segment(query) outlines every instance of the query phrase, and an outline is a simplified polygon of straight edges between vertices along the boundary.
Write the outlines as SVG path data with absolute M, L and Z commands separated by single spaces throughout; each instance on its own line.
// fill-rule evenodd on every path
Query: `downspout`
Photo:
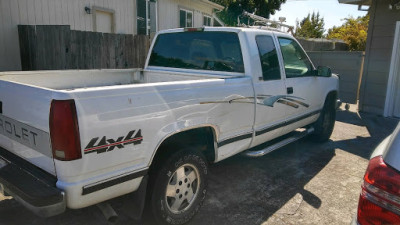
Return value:
M 215 9 L 214 8 L 212 15 L 215 20 L 220 24 L 223 26 L 225 26 L 225 24 L 217 17 L 216 13 L 220 12 L 223 10 Z
M 365 52 L 364 66 L 363 70 L 363 74 L 361 80 L 361 86 L 359 95 L 358 110 L 360 112 L 364 111 L 364 103 L 365 99 L 366 85 L 368 77 L 369 72 L 368 67 L 370 59 L 370 54 L 372 42 L 372 38 L 373 36 L 375 19 L 377 7 L 377 0 L 373 0 L 370 8 L 369 8 L 371 11 L 369 24 L 368 28 L 367 41 Z

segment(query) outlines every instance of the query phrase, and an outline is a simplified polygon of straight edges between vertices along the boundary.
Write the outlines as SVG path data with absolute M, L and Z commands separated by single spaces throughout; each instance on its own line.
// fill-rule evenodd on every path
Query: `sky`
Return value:
M 362 16 L 366 15 L 367 11 L 358 11 L 358 6 L 356 5 L 339 4 L 337 0 L 288 0 L 283 4 L 281 6 L 281 10 L 276 12 L 271 18 L 272 19 L 278 20 L 279 17 L 286 17 L 286 24 L 293 26 L 297 25 L 296 24 L 296 19 L 300 20 L 299 21 L 308 15 L 308 13 L 317 12 L 324 18 L 325 22 L 325 29 L 327 30 L 335 26 L 340 26 L 345 22 L 341 19 L 351 16 L 355 17 Z

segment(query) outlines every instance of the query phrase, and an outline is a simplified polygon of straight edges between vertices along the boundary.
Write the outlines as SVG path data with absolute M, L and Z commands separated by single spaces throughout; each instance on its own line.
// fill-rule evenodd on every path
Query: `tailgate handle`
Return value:
M 287 87 L 287 94 L 293 94 L 293 87 Z

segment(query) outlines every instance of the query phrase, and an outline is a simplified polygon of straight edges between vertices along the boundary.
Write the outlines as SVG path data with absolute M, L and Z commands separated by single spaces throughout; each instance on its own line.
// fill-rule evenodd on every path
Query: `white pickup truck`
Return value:
M 326 67 L 315 68 L 303 49 L 293 37 L 281 32 L 252 28 L 207 28 L 170 29 L 159 32 L 154 39 L 144 69 L 116 70 L 2 72 L 0 78 L 0 190 L 11 195 L 18 201 L 39 215 L 47 217 L 64 212 L 67 208 L 76 209 L 93 205 L 132 192 L 140 193 L 135 201 L 146 204 L 146 209 L 153 214 L 156 221 L 162 224 L 182 224 L 188 222 L 199 209 L 206 195 L 208 164 L 217 162 L 244 151 L 249 156 L 261 156 L 309 133 L 318 141 L 328 140 L 333 130 L 338 94 L 338 78 Z M 268 141 L 272 142 L 267 148 L 259 149 L 255 147 Z M 302 133 L 298 128 L 305 128 Z

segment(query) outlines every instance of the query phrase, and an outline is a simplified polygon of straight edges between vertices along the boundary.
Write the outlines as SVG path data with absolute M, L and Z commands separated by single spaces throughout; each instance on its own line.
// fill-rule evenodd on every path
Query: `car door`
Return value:
M 277 35 L 277 39 L 279 43 L 280 52 L 284 65 L 284 72 L 286 79 L 285 81 L 287 93 L 287 100 L 291 102 L 290 107 L 286 107 L 286 127 L 284 132 L 286 133 L 308 124 L 317 118 L 324 102 L 325 96 L 321 95 L 324 93 L 321 77 L 315 76 L 315 68 L 307 55 L 299 43 L 293 38 L 287 35 Z
M 257 60 L 259 65 L 259 70 L 255 70 L 257 74 L 253 75 L 258 78 L 254 81 L 254 85 L 256 100 L 256 114 L 254 126 L 255 135 L 251 146 L 255 146 L 279 136 L 282 134 L 282 130 L 284 126 L 286 115 L 285 113 L 288 106 L 285 104 L 285 100 L 282 99 L 286 94 L 285 82 L 282 75 L 282 68 L 279 62 L 278 52 L 276 47 L 276 43 L 272 35 L 265 32 L 255 35 L 253 40 L 258 50 L 258 57 L 254 57 L 253 60 Z

